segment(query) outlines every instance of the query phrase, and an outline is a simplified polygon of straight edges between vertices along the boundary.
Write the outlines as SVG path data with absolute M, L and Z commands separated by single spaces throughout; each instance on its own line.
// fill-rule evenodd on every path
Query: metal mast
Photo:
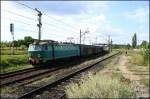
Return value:
M 41 11 L 40 11 L 35 8 L 35 9 L 38 13 L 38 19 L 39 23 L 37 25 L 39 29 L 38 34 L 39 32 L 39 37 L 38 38 L 40 42 L 41 38 L 41 26 L 42 28 L 41 18 L 42 14 Z

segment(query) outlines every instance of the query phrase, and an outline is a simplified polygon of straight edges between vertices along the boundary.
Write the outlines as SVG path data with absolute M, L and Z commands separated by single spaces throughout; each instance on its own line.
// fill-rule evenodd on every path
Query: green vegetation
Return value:
M 149 62 L 149 58 L 150 52 L 150 45 L 147 41 L 143 41 L 140 46 L 141 46 L 141 54 L 143 57 L 143 62 L 146 66 Z
M 31 67 L 31 66 L 26 64 L 28 64 L 28 59 L 27 55 L 1 55 L 1 73 L 6 73 L 7 72 L 14 71 L 27 68 Z
M 130 56 L 129 63 L 130 63 L 140 66 L 148 66 L 149 62 L 149 53 L 145 50 L 137 50 L 139 51 L 128 50 L 128 54 L 126 55 Z
M 132 38 L 132 47 L 135 48 L 136 48 L 137 44 L 137 37 L 135 32 Z
M 115 78 L 111 79 L 113 78 L 105 76 L 101 76 L 97 74 L 95 75 L 90 75 L 87 77 L 83 77 L 84 79 L 78 84 L 76 83 L 72 83 L 67 86 L 65 92 L 66 92 L 67 98 L 131 98 L 135 97 L 135 94 L 133 90 L 130 86 L 125 83 L 121 82 L 119 79 Z
M 150 84 L 149 79 L 141 79 L 140 82 L 146 86 L 149 87 Z
M 15 88 L 7 87 L 9 86 L 5 87 L 4 87 L 0 89 L 1 91 L 1 95 L 5 94 L 4 95 L 7 93 L 7 94 L 11 94 L 11 93 L 16 91 L 16 89 Z
M 20 47 L 21 45 L 25 45 L 26 47 L 30 46 L 28 45 L 34 42 L 34 39 L 30 36 L 25 36 L 23 40 L 16 40 L 12 42 L 6 42 L 8 41 L 4 42 L 1 42 L 0 44 L 1 48 L 9 47 L 13 45 L 15 46 L 13 47 Z
M 24 37 L 24 40 L 16 40 L 12 42 L 9 42 L 5 41 L 7 42 L 2 41 L 0 44 L 1 50 L 0 48 L 1 52 L 1 55 L 12 55 L 10 54 L 16 55 L 20 55 L 27 54 L 27 49 L 29 45 L 30 44 L 34 42 L 34 39 L 32 37 L 28 36 Z
M 144 64 L 144 60 L 140 52 L 136 52 L 136 51 L 131 50 L 127 52 L 129 53 L 126 55 L 130 56 L 129 63 L 130 63 L 141 66 Z
M 13 55 L 22 55 L 27 54 L 27 48 L 15 47 L 13 50 L 14 50 Z M 11 55 L 12 54 L 12 50 L 10 48 L 4 48 L 2 49 L 1 50 L 1 55 Z

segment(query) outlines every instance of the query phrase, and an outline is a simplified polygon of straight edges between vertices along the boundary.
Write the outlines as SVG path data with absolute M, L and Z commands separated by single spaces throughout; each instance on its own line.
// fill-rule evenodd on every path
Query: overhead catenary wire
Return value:
M 24 16 L 17 13 L 15 13 L 11 11 L 3 9 L 1 10 L 6 11 L 15 15 L 17 15 L 28 19 L 32 20 L 34 20 L 29 17 Z M 16 20 L 15 21 L 17 22 L 26 24 L 31 25 L 33 24 L 30 24 Z M 53 25 L 51 24 L 45 23 L 48 25 Z M 55 25 L 52 27 L 57 27 Z M 34 32 L 36 31 L 31 31 Z M 22 28 L 22 30 L 23 30 L 23 29 Z
M 17 28 L 15 31 L 19 30 L 28 31 L 35 33 L 37 32 L 33 30 L 32 30 L 22 27 L 23 28 L 18 27 L 14 27 Z M 10 26 L 8 25 L 4 25 L 3 24 L 2 29 L 6 29 L 4 27 L 8 28 Z M 8 29 L 7 28 L 7 30 L 8 30 Z
M 64 26 L 63 29 L 68 31 L 69 30 L 69 34 L 73 35 L 74 33 L 78 33 L 69 29 L 72 28 L 70 29 L 77 30 L 76 27 L 73 26 L 63 21 L 52 17 L 47 14 L 44 13 L 44 15 L 60 23 L 62 23 L 70 27 L 70 28 L 64 29 Z M 35 9 L 25 4 L 18 2 L 16 2 L 16 3 L 28 8 L 35 11 Z M 47 23 L 48 22 L 43 22 L 43 23 L 48 25 L 51 26 L 55 27 L 56 29 L 56 25 Z M 22 16 L 24 15 L 17 14 L 18 15 Z M 64 33 L 67 34 L 68 32 Z M 74 35 L 77 36 L 79 35 Z M 14 12 L 13 14 L 15 14 Z M 9 10 L 9 12 L 10 12 L 10 11 Z M 27 18 L 28 17 L 26 17 L 26 18 Z M 30 17 L 30 19 L 31 19 L 31 18 Z M 62 27 L 61 26 L 61 28 L 62 28 Z M 58 28 L 57 27 L 57 29 L 58 29 Z M 71 31 L 71 32 L 70 33 L 70 31 Z M 24 16 L 24 17 L 25 17 L 25 16 Z
M 4 9 L 0 9 L 3 11 L 5 11 L 14 15 L 20 16 L 33 21 L 35 21 L 37 20 L 30 17 L 25 16 L 14 12 Z
M 53 30 L 60 33 L 59 34 L 58 33 L 55 33 L 57 35 L 58 34 L 58 35 L 68 36 L 69 34 L 73 36 L 70 31 L 70 33 L 56 29 L 52 29 Z M 51 31 L 51 29 L 47 29 L 47 28 L 42 28 L 45 29 L 43 30 L 44 33 L 45 33 L 45 31 Z M 74 35 L 76 37 L 76 35 Z M 46 30 L 44 31 L 44 30 Z
M 45 14 L 42 14 L 58 22 L 65 24 L 75 30 L 76 30 L 76 27 L 73 26 L 69 24 L 64 22 L 61 20 L 56 19 L 52 17 L 47 14 L 43 13 Z M 15 2 L 26 7 L 30 9 L 35 10 L 35 9 L 31 7 L 26 4 L 24 4 L 19 2 Z
M 35 11 L 35 9 L 25 4 L 18 2 L 16 2 L 16 3 L 24 6 Z
M 78 29 L 78 28 L 73 26 L 69 24 L 64 22 L 64 21 L 57 19 L 44 13 L 44 15 L 45 15 L 50 18 L 58 22 L 65 24 L 73 29 Z
M 32 8 L 29 6 L 25 4 L 19 2 L 15 2 L 26 7 L 30 9 L 34 10 L 36 9 Z M 53 26 L 55 29 L 57 26 L 57 25 L 46 23 L 48 22 L 43 22 L 44 24 L 42 25 L 46 24 L 50 26 Z M 72 34 L 77 33 L 74 31 L 72 31 Z M 68 29 L 70 33 L 70 31 L 67 27 L 65 30 L 67 29 L 68 32 Z M 67 34 L 66 32 L 65 34 Z M 49 17 L 50 17 L 50 16 L 49 15 Z M 51 16 L 51 18 L 52 18 L 52 17 Z M 54 18 L 53 17 L 53 19 L 54 19 Z M 57 19 L 57 21 L 58 21 L 58 20 Z M 63 27 L 63 29 L 64 29 L 64 28 Z M 76 36 L 76 35 L 75 34 L 75 36 Z
M 56 28 L 58 31 L 58 27 L 57 29 L 56 25 L 43 22 L 48 26 L 52 26 L 52 28 Z M 64 32 L 64 30 L 68 31 L 67 33 L 69 32 L 70 33 L 68 34 L 73 33 L 71 35 L 78 36 L 74 34 L 74 31 L 70 32 L 71 31 L 67 30 L 63 28 L 62 28 Z
M 37 27 L 37 26 L 29 23 L 18 20 L 5 17 L 2 19 L 8 19 L 8 20 L 17 22 L 23 24 L 32 26 Z

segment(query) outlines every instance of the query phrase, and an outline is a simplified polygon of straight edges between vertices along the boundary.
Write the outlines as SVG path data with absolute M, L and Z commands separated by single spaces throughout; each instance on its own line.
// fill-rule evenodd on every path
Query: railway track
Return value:
M 77 74 L 78 74 L 92 67 L 105 60 L 119 54 L 121 52 L 117 52 L 117 53 L 104 57 L 101 58 L 94 61 L 90 64 L 87 64 L 81 68 L 76 69 L 72 71 L 67 72 L 63 75 L 60 77 L 56 78 L 56 80 L 41 86 L 25 93 L 17 97 L 17 99 L 24 98 L 30 98 L 32 97 L 33 99 L 34 95 L 38 95 L 37 94 L 42 92 L 46 90 L 47 88 L 50 89 L 54 87 L 62 82 L 64 82 L 69 79 L 76 75 Z M 57 91 L 53 94 L 57 95 L 54 97 L 61 98 L 65 97 L 65 94 L 64 93 L 58 94 Z
M 20 85 L 27 83 L 27 80 L 31 79 L 34 79 L 32 78 L 37 77 L 48 73 L 59 69 L 58 67 L 56 68 L 33 68 L 22 70 L 15 72 L 10 73 L 2 75 L 1 78 L 0 86 L 2 87 L 3 86 L 10 85 L 8 84 L 18 83 L 19 81 Z M 25 81 L 26 79 L 26 82 L 23 81 Z
M 22 74 L 30 71 L 33 71 L 39 68 L 27 68 L 29 69 L 24 69 L 12 72 L 4 73 L 5 74 L 0 74 L 0 78 L 2 79 L 7 78 L 13 76 Z

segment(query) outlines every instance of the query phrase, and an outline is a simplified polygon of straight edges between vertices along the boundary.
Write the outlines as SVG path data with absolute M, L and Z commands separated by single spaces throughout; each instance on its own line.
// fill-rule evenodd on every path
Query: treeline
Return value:
M 118 49 L 122 48 L 127 49 L 131 49 L 138 48 L 136 49 L 144 48 L 149 49 L 150 47 L 150 43 L 144 40 L 143 40 L 141 44 L 139 45 L 134 46 L 136 45 L 125 44 L 127 45 L 123 44 L 125 45 L 121 44 L 113 44 L 112 47 L 114 49 Z
M 133 45 L 127 44 L 128 45 L 114 44 L 113 43 L 112 48 L 117 49 L 121 48 L 132 49 L 130 48 L 136 49 L 134 48 L 139 49 L 141 48 L 148 49 L 150 48 L 150 43 L 144 40 L 142 42 L 140 45 L 137 45 L 137 36 L 135 32 L 134 35 L 132 36 L 132 40 L 131 44 Z
M 30 36 L 25 36 L 24 39 L 16 40 L 12 41 L 14 42 L 8 41 L 10 42 L 5 41 L 7 42 L 2 41 L 0 44 L 1 48 L 12 47 L 12 46 L 17 47 L 28 47 L 29 45 L 30 44 L 34 42 L 34 39 Z

